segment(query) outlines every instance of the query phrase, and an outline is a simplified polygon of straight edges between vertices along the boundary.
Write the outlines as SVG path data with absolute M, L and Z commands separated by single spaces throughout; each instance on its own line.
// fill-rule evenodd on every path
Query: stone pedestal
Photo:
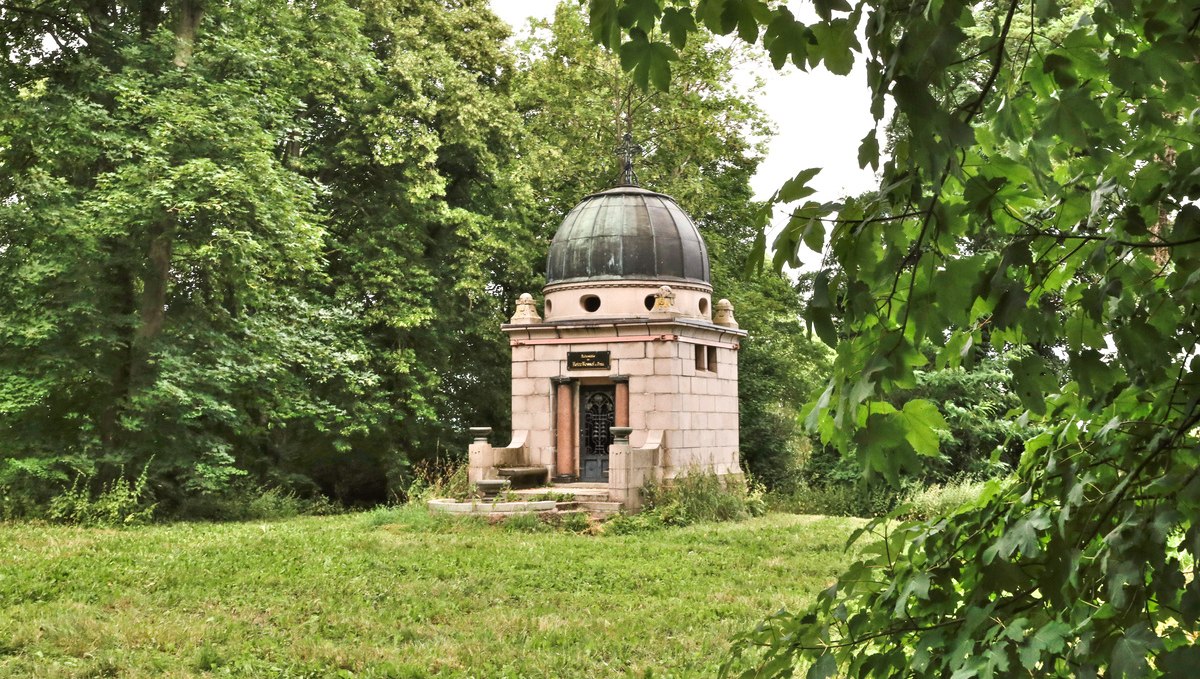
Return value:
M 611 501 L 620 502 L 627 511 L 637 511 L 642 507 L 643 499 L 640 491 L 649 480 L 657 478 L 662 456 L 662 432 L 651 432 L 645 444 L 639 447 L 631 447 L 629 439 L 632 429 L 625 427 L 611 427 L 614 440 L 609 449 L 610 466 L 609 471 L 609 493 Z
M 473 441 L 470 445 L 468 451 L 469 462 L 468 477 L 469 482 L 473 484 L 484 479 L 489 470 L 493 469 L 496 463 L 493 449 L 487 438 L 493 430 L 489 427 L 473 427 L 469 430 L 473 437 Z

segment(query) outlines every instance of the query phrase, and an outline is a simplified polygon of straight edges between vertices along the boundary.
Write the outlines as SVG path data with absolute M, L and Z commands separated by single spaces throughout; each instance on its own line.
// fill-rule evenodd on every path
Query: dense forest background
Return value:
M 827 351 L 800 326 L 800 298 L 789 278 L 773 273 L 741 275 L 759 226 L 749 184 L 771 130 L 749 92 L 730 85 L 749 49 L 719 38 L 689 41 L 676 66 L 669 93 L 636 89 L 615 56 L 594 44 L 580 9 L 570 2 L 518 43 L 482 0 L 409 2 L 335 1 L 303 6 L 279 1 L 153 3 L 86 1 L 6 4 L 0 12 L 0 46 L 10 57 L 0 68 L 0 499 L 7 516 L 36 515 L 77 479 L 96 490 L 142 473 L 161 511 L 181 516 L 219 513 L 220 500 L 272 488 L 352 505 L 385 501 L 402 492 L 416 461 L 461 456 L 469 425 L 508 428 L 509 349 L 499 328 L 521 292 L 539 292 L 547 246 L 563 214 L 585 194 L 612 185 L 618 172 L 614 148 L 628 130 L 646 149 L 636 168 L 643 185 L 672 195 L 695 217 L 709 245 L 717 294 L 731 299 L 750 338 L 741 355 L 743 457 L 751 471 L 769 483 L 783 483 L 806 445 L 795 416 L 828 367 Z

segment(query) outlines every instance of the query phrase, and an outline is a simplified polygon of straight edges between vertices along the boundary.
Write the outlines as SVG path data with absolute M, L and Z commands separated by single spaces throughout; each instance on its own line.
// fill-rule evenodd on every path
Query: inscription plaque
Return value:
M 610 368 L 610 351 L 596 351 L 592 352 L 567 352 L 567 366 L 568 370 L 602 369 L 606 369 Z

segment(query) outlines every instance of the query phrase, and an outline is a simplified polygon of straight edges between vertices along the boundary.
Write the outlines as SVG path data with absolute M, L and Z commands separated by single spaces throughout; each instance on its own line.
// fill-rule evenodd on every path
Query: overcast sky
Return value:
M 872 127 L 869 105 L 869 93 L 861 67 L 844 77 L 832 75 L 822 68 L 806 73 L 789 67 L 785 72 L 776 72 L 766 60 L 754 70 L 766 81 L 766 88 L 758 95 L 757 102 L 774 123 L 777 133 L 768 146 L 768 153 L 752 182 L 757 198 L 766 199 L 785 181 L 804 168 L 823 167 L 822 171 L 810 184 L 819 191 L 812 199 L 825 201 L 859 193 L 877 187 L 871 169 L 860 170 L 857 165 L 857 149 L 860 140 Z M 558 0 L 490 0 L 492 10 L 518 32 L 525 31 L 529 17 L 550 18 Z M 793 9 L 801 20 L 815 19 L 809 3 Z M 810 267 L 820 259 L 813 254 L 804 260 Z

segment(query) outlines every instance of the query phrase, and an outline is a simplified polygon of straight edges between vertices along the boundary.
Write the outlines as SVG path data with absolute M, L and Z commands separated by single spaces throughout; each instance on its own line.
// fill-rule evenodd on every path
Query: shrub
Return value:
M 977 499 L 983 491 L 985 482 L 968 478 L 961 478 L 944 484 L 936 484 L 928 487 L 915 489 L 907 495 L 900 510 L 901 518 L 921 520 L 946 515 L 970 501 Z
M 666 525 L 658 514 L 651 510 L 633 515 L 620 514 L 603 523 L 602 534 L 617 536 L 634 534 L 663 529 Z
M 461 501 L 473 496 L 473 491 L 468 478 L 468 466 L 459 461 L 448 459 L 434 458 L 417 462 L 412 469 L 413 478 L 404 492 L 404 501 L 411 503 L 422 503 L 433 498 L 451 498 Z
M 17 458 L 0 459 L 0 519 L 7 520 L 42 516 L 51 499 L 60 492 L 63 484 L 71 480 L 70 475 L 63 470 L 64 465 L 58 460 L 33 457 Z M 85 461 L 72 461 L 81 468 Z
M 734 521 L 765 513 L 766 505 L 761 487 L 740 477 L 727 477 L 723 479 L 710 472 L 701 472 L 693 470 L 666 483 L 648 482 L 642 490 L 645 507 L 644 513 L 652 513 L 665 525 L 682 526 L 705 521 Z
M 113 527 L 117 526 L 145 524 L 152 519 L 156 506 L 151 500 L 147 484 L 149 462 L 138 477 L 131 481 L 124 476 L 123 472 L 110 482 L 101 484 L 97 493 L 93 495 L 91 488 L 94 481 L 93 474 L 80 472 L 75 477 L 70 486 L 51 499 L 46 516 L 52 521 L 82 525 Z
M 591 523 L 587 515 L 581 512 L 574 512 L 565 514 L 561 518 L 561 529 L 575 533 L 588 533 L 591 529 Z
M 802 482 L 789 492 L 772 494 L 767 499 L 767 503 L 773 510 L 791 513 L 835 516 L 874 517 L 886 515 L 898 504 L 905 491 L 887 486 L 858 483 L 832 483 L 824 485 L 811 485 Z
M 276 486 L 261 486 L 243 480 L 223 491 L 202 494 L 185 499 L 180 505 L 177 512 L 183 518 L 194 520 L 221 521 L 245 521 L 282 519 L 305 515 L 327 515 L 339 513 L 344 509 L 323 495 L 316 495 L 310 498 L 301 497 L 294 491 Z

